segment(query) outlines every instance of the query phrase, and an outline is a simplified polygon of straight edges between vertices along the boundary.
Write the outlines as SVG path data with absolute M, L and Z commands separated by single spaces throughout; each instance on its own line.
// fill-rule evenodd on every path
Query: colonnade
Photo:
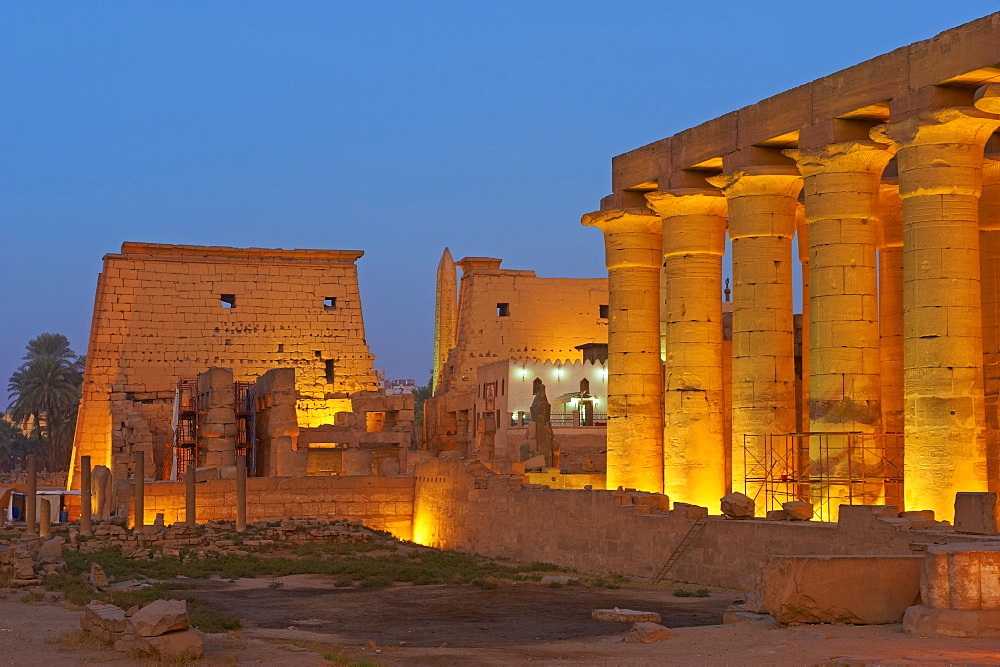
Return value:
M 607 210 L 585 216 L 584 223 L 604 231 L 610 280 L 608 486 L 667 492 L 673 499 L 715 507 L 726 490 L 725 449 L 732 448 L 732 489 L 743 490 L 746 474 L 743 463 L 744 436 L 784 435 L 798 432 L 905 433 L 905 506 L 951 518 L 955 491 L 1000 490 L 997 404 L 1000 400 L 1000 164 L 984 153 L 1000 122 L 1000 85 L 992 84 L 978 90 L 974 107 L 951 107 L 915 112 L 879 125 L 854 121 L 827 121 L 823 131 L 802 131 L 797 146 L 768 163 L 723 155 L 723 173 L 706 178 L 702 188 L 662 189 L 646 194 L 649 209 Z M 731 409 L 725 412 L 720 286 L 727 230 L 732 246 L 733 295 Z M 792 283 L 796 231 L 804 287 L 801 395 L 796 396 Z M 886 176 L 894 156 L 899 180 Z M 659 363 L 661 324 L 664 354 L 662 378 Z M 731 442 L 725 442 L 726 419 L 732 419 Z M 649 414 L 650 405 L 663 405 L 660 415 Z

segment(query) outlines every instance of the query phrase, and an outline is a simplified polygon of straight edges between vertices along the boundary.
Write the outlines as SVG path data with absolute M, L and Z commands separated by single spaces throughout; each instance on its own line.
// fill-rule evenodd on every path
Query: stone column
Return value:
M 623 487 L 652 492 L 663 492 L 662 417 L 662 373 L 659 338 L 659 280 L 662 257 L 662 225 L 658 216 L 642 209 L 597 211 L 583 216 L 582 224 L 599 228 L 604 234 L 609 285 L 607 477 L 606 486 L 612 489 Z
M 879 306 L 882 424 L 883 432 L 901 434 L 904 428 L 903 355 L 903 253 L 902 206 L 897 182 L 885 182 L 881 185 L 879 207 Z
M 37 523 L 36 507 L 37 485 L 37 464 L 35 455 L 31 454 L 26 456 L 27 462 L 27 489 L 25 497 L 25 509 L 26 535 L 35 535 Z
M 726 199 L 720 192 L 702 188 L 650 193 L 646 195 L 652 209 L 662 218 L 663 286 L 663 316 L 665 346 L 663 460 L 664 492 L 672 499 L 713 508 L 726 493 L 726 476 L 723 413 L 722 305 L 721 301 L 722 259 L 725 253 Z
M 868 140 L 837 143 L 813 149 L 784 150 L 784 154 L 795 159 L 804 180 L 805 216 L 809 231 L 811 286 L 809 312 L 809 431 L 814 432 L 872 433 L 881 432 L 881 393 L 879 343 L 877 254 L 877 221 L 881 176 L 893 153 L 884 146 Z M 879 473 L 883 456 L 882 439 L 844 436 L 826 439 L 831 446 L 842 450 L 831 452 L 834 468 L 821 471 L 837 479 Z M 840 504 L 875 504 L 885 499 L 882 484 L 858 485 L 830 485 L 831 506 L 827 515 L 834 516 Z M 851 439 L 863 449 L 844 458 Z M 858 492 L 863 498 L 852 498 Z
M 903 349 L 903 265 L 902 202 L 899 196 L 898 182 L 882 182 L 879 205 L 879 310 L 882 429 L 885 434 L 885 456 L 892 466 L 886 470 L 891 474 L 901 473 L 904 459 L 903 432 L 904 428 Z M 885 504 L 902 507 L 904 502 L 902 483 L 893 483 L 886 486 Z
M 956 491 L 986 491 L 986 476 L 978 204 L 981 192 L 984 145 L 1000 122 L 995 116 L 969 108 L 952 108 L 915 114 L 906 119 L 872 128 L 872 138 L 896 146 L 901 197 L 903 201 L 904 256 L 905 507 L 910 510 L 931 509 L 941 518 L 951 520 Z
M 991 154 L 985 159 L 983 189 L 979 207 L 980 223 L 980 262 L 982 291 L 983 327 L 984 393 L 986 434 L 987 475 L 989 491 L 1000 491 L 1000 402 L 1000 154 Z
M 90 455 L 82 455 L 80 459 L 81 511 L 79 524 L 80 526 L 80 535 L 89 537 L 92 533 L 91 525 L 92 519 L 92 499 Z
M 185 510 L 185 517 L 186 523 L 190 526 L 196 525 L 196 481 L 197 477 L 195 464 L 193 462 L 187 469 L 185 475 L 186 487 Z
M 809 347 L 809 315 L 810 285 L 809 232 L 805 217 L 805 205 L 798 205 L 796 213 L 796 248 L 801 268 L 802 287 L 801 298 L 802 317 L 801 326 L 800 373 L 799 394 L 797 398 L 798 412 L 796 425 L 799 432 L 806 432 L 810 430 L 809 416 L 809 384 L 810 380 Z
M 236 456 L 236 499 L 237 503 L 236 512 L 236 530 L 243 533 L 246 529 L 246 488 L 247 480 L 246 457 L 243 453 Z
M 795 166 L 754 166 L 707 179 L 721 189 L 728 199 L 729 233 L 732 243 L 733 309 L 732 408 L 732 487 L 734 491 L 744 489 L 748 469 L 766 456 L 764 436 L 789 434 L 796 431 L 796 414 L 791 242 L 796 228 L 797 197 L 803 183 Z M 747 493 L 752 497 L 759 495 L 759 485 L 746 484 Z M 764 510 L 763 498 L 757 498 L 757 510 Z M 744 456 L 744 435 L 748 448 L 746 466 Z M 781 456 L 790 457 L 791 451 L 782 451 Z M 752 477 L 761 474 L 750 469 Z
M 42 538 L 47 538 L 51 537 L 51 501 L 47 498 L 42 498 L 39 502 L 40 515 L 38 525 L 38 535 Z
M 144 482 L 145 452 L 141 450 L 135 450 L 133 453 L 134 497 L 134 523 L 133 530 L 136 532 L 144 526 Z
M 795 159 L 804 179 L 805 215 L 809 230 L 811 284 L 809 309 L 810 393 L 810 431 L 879 432 L 881 426 L 879 362 L 878 287 L 876 254 L 878 207 L 881 175 L 893 154 L 886 147 L 869 141 L 848 141 L 816 149 L 786 150 L 785 154 Z

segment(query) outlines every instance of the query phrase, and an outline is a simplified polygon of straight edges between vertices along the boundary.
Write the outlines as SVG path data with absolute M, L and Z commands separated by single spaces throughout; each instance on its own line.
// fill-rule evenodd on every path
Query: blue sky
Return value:
M 431 367 L 434 272 L 444 245 L 456 256 L 500 256 L 508 268 L 532 269 L 544 276 L 592 277 L 604 274 L 602 239 L 578 222 L 610 189 L 610 157 L 885 52 L 999 10 L 998 1 L 776 2 L 377 2 L 146 2 L 0 2 L 0 377 L 5 380 L 18 364 L 26 341 L 43 331 L 65 333 L 79 353 L 85 351 L 100 260 L 126 240 L 207 245 L 362 249 L 367 255 L 358 262 L 367 333 L 379 369 L 424 383 Z

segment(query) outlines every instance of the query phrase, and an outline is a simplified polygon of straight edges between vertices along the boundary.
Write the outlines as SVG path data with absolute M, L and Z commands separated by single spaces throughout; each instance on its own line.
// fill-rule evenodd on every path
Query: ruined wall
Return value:
M 247 518 L 249 522 L 290 518 L 316 518 L 330 520 L 362 520 L 367 527 L 389 531 L 401 539 L 410 539 L 414 491 L 414 477 L 337 476 L 333 477 L 275 477 L 247 479 Z M 236 512 L 235 479 L 216 479 L 197 484 L 196 516 L 199 524 L 209 520 L 235 520 Z M 185 520 L 185 483 L 156 482 L 145 484 L 145 522 L 152 525 L 157 513 L 163 513 L 166 524 Z
M 648 505 L 615 505 L 615 492 L 600 490 L 559 490 L 521 486 L 519 481 L 499 475 L 471 475 L 465 463 L 433 458 L 416 466 L 416 496 L 413 525 L 413 541 L 427 545 L 519 560 L 550 562 L 588 572 L 614 572 L 629 576 L 652 577 L 693 524 L 677 512 L 653 513 Z M 862 516 L 866 507 L 846 514 L 840 523 L 736 521 L 713 516 L 671 572 L 671 578 L 687 582 L 749 590 L 754 589 L 769 555 L 848 554 L 912 554 L 910 543 L 931 543 L 944 537 L 952 541 L 976 539 L 968 536 L 899 529 L 884 521 Z
M 251 380 L 275 367 L 296 368 L 299 420 L 305 427 L 329 422 L 336 411 L 349 409 L 348 393 L 376 388 L 371 354 L 365 340 L 355 261 L 363 255 L 360 251 L 255 249 L 124 243 L 120 254 L 107 254 L 98 283 L 81 406 L 74 446 L 74 466 L 78 468 L 79 455 L 90 454 L 95 464 L 111 465 L 112 455 L 123 453 L 135 443 L 162 449 L 169 434 L 169 419 L 176 383 L 180 377 L 193 377 L 208 367 L 232 367 L 236 380 Z

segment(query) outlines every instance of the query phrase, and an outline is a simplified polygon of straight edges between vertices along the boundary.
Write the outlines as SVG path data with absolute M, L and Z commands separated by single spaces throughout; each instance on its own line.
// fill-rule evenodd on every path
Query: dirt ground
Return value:
M 718 664 L 760 665 L 961 664 L 1000 665 L 1000 640 L 921 639 L 904 634 L 900 625 L 884 626 L 821 625 L 765 629 L 744 624 L 720 625 L 723 610 L 743 594 L 714 588 L 710 598 L 674 597 L 672 590 L 610 589 L 569 586 L 554 589 L 539 583 L 502 584 L 490 591 L 470 586 L 399 586 L 377 589 L 336 588 L 329 576 L 295 575 L 281 578 L 278 588 L 268 579 L 202 582 L 195 592 L 213 606 L 245 618 L 243 636 L 273 640 L 296 641 L 365 661 L 393 665 L 503 664 L 546 663 L 617 665 Z M 651 645 L 626 644 L 622 640 L 628 626 L 590 620 L 593 608 L 617 607 L 660 612 L 663 624 L 676 631 L 677 637 Z
M 668 590 L 584 588 L 572 585 L 554 589 L 539 583 L 502 584 L 490 591 L 468 585 L 398 586 L 387 588 L 337 588 L 330 576 L 294 575 L 278 579 L 188 580 L 198 586 L 196 593 L 212 606 L 244 618 L 244 629 L 231 635 L 207 635 L 205 664 L 245 664 L 310 665 L 331 664 L 320 655 L 348 664 L 353 660 L 385 665 L 490 665 L 530 663 L 616 665 L 864 665 L 869 664 L 1000 665 L 1000 640 L 920 639 L 903 634 L 901 626 L 803 626 L 768 629 L 743 624 L 719 625 L 723 609 L 741 594 L 714 589 L 710 598 L 677 598 Z M 81 614 L 52 603 L 22 603 L 19 591 L 0 599 L 0 665 L 70 665 L 94 663 L 143 664 L 138 660 L 84 640 L 78 631 Z M 622 642 L 627 626 L 590 620 L 591 609 L 611 606 L 661 612 L 663 624 L 676 631 L 673 638 L 648 646 Z

